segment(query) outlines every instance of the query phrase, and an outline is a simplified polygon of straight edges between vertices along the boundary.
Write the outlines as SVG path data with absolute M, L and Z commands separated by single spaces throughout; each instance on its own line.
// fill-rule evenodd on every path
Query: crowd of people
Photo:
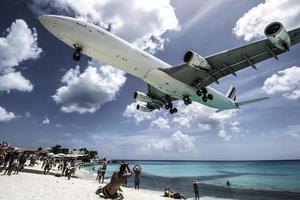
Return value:
M 4 171 L 4 175 L 18 174 L 18 173 L 24 169 L 24 166 L 27 160 L 28 155 L 24 153 L 21 153 L 15 150 L 7 149 L 0 149 L 0 172 Z
M 59 176 L 67 176 L 69 180 L 75 174 L 77 166 L 78 166 L 74 159 L 65 159 L 58 162 L 54 160 L 51 156 L 45 155 L 39 155 L 32 153 L 32 154 L 24 152 L 20 152 L 19 149 L 15 149 L 9 147 L 2 142 L 0 145 L 0 173 L 4 172 L 3 175 L 8 175 L 17 174 L 23 170 L 27 163 L 27 167 L 35 167 L 39 160 L 42 163 L 41 166 L 44 175 L 48 175 L 50 172 L 50 170 L 56 168 L 56 171 L 62 170 Z

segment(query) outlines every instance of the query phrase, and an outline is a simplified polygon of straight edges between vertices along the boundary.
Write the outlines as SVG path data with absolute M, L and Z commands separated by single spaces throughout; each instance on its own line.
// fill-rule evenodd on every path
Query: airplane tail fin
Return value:
M 233 86 L 231 86 L 228 91 L 227 90 L 226 97 L 227 97 L 232 100 L 235 101 L 236 99 L 236 88 Z
M 226 95 L 226 97 L 230 99 L 235 103 L 236 107 L 236 108 L 240 108 L 239 107 L 244 105 L 253 103 L 261 101 L 268 99 L 270 98 L 268 97 L 263 97 L 250 99 L 238 101 L 236 99 L 236 88 L 233 86 L 231 86 L 227 92 Z M 219 109 L 215 111 L 218 113 L 228 109 Z
M 257 98 L 240 101 L 237 101 L 236 104 L 238 107 L 241 106 L 248 104 L 255 103 L 253 102 L 257 102 L 271 98 L 269 97 L 259 97 L 261 98 Z

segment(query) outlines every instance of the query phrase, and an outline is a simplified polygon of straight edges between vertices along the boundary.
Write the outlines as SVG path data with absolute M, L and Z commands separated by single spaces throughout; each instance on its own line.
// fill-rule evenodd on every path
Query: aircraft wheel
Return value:
M 205 96 L 202 97 L 203 102 L 207 102 L 207 97 Z
M 76 51 L 75 53 L 74 51 L 73 58 L 75 61 L 79 61 L 81 57 L 81 53 Z
M 174 113 L 177 113 L 178 112 L 177 108 L 174 108 L 172 109 Z
M 190 99 L 188 99 L 187 103 L 190 104 L 192 104 L 192 100 Z
M 197 92 L 196 92 L 198 96 L 202 96 L 202 91 L 201 90 L 197 90 Z
M 201 90 L 203 94 L 207 94 L 207 90 L 204 86 L 202 89 L 201 87 Z
M 213 100 L 213 95 L 212 94 L 208 94 L 207 97 L 209 100 Z
M 187 105 L 189 105 L 189 102 L 186 100 L 184 100 L 184 104 Z
M 177 112 L 177 108 L 174 108 L 170 109 L 170 114 L 178 113 Z
M 171 108 L 170 107 L 169 104 L 166 104 L 165 106 L 165 110 L 166 108 L 167 110 Z

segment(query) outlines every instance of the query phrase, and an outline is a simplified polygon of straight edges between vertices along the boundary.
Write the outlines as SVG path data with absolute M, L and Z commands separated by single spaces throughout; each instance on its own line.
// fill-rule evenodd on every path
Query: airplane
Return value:
M 53 15 L 44 15 L 39 17 L 41 24 L 59 39 L 74 49 L 73 59 L 78 62 L 83 54 L 102 61 L 107 64 L 114 66 L 145 81 L 148 85 L 147 94 L 137 91 L 133 95 L 135 99 L 144 104 L 137 104 L 137 110 L 144 112 L 151 112 L 157 109 L 165 108 L 172 114 L 177 113 L 177 109 L 173 105 L 173 101 L 179 100 L 183 100 L 186 105 L 192 104 L 193 101 L 200 103 L 209 107 L 216 108 L 216 112 L 232 109 L 238 109 L 244 105 L 264 100 L 269 97 L 263 97 L 240 101 L 236 99 L 236 88 L 231 86 L 225 96 L 208 85 L 215 83 L 219 84 L 219 79 L 228 75 L 237 76 L 236 72 L 247 67 L 251 67 L 257 69 L 256 64 L 267 59 L 272 58 L 278 60 L 278 55 L 289 51 L 292 46 L 300 42 L 300 28 L 289 31 L 279 22 L 274 22 L 267 25 L 264 31 L 266 39 L 228 50 L 209 56 L 203 57 L 191 50 L 185 53 L 183 57 L 184 64 L 173 66 L 138 48 L 113 34 L 93 24 L 77 19 L 65 16 Z

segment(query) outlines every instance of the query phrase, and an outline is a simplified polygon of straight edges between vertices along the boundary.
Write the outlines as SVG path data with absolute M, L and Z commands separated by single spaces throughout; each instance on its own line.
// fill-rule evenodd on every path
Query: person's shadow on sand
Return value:
M 104 199 L 108 199 L 119 200 L 123 200 L 124 198 L 124 197 L 120 192 L 119 195 L 114 198 L 109 198 L 101 194 L 99 194 L 100 197 Z

